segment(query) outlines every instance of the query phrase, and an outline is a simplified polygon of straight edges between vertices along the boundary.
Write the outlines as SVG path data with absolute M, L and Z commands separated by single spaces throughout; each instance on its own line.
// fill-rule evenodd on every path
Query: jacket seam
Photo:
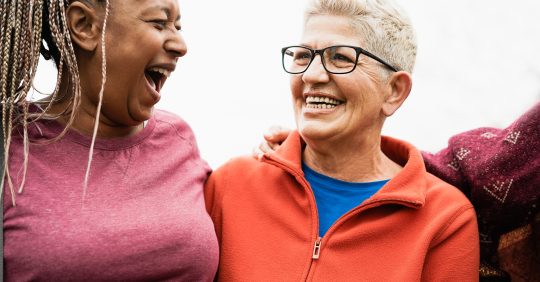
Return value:
M 448 221 L 445 225 L 436 235 L 433 239 L 432 242 L 434 242 L 438 241 L 440 236 L 455 222 L 455 220 L 467 211 L 471 209 L 475 209 L 472 206 L 468 205 L 461 207 Z

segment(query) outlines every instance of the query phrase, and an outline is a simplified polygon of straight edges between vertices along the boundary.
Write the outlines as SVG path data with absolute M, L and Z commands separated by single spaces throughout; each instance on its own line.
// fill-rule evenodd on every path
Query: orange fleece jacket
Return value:
M 213 220 L 220 245 L 220 262 L 217 279 L 226 281 L 477 281 L 479 265 L 479 243 L 476 218 L 473 207 L 463 194 L 454 187 L 426 172 L 421 155 L 415 148 L 407 143 L 384 136 L 381 145 L 384 154 L 405 168 L 370 198 L 338 219 L 320 240 L 318 233 L 318 216 L 314 196 L 301 168 L 302 141 L 298 133 L 294 132 L 275 153 L 265 155 L 261 162 L 249 157 L 233 159 L 212 173 L 205 187 L 206 205 Z

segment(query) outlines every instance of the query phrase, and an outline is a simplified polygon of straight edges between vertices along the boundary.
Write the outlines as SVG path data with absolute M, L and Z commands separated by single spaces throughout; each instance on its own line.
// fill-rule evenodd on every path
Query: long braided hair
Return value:
M 13 205 L 16 205 L 14 189 L 9 170 L 9 151 L 13 132 L 15 128 L 22 128 L 24 153 L 23 174 L 18 193 L 22 192 L 26 176 L 29 148 L 28 125 L 40 119 L 56 119 L 60 117 L 68 117 L 64 130 L 57 136 L 46 142 L 55 142 L 64 135 L 73 123 L 81 102 L 81 88 L 77 62 L 69 30 L 67 24 L 66 9 L 73 0 L 1 0 L 0 5 L 0 36 L 1 40 L 0 57 L 0 81 L 4 158 L 4 175 L 0 175 L 2 179 L 6 178 L 11 192 Z M 58 71 L 55 89 L 45 100 L 29 102 L 27 96 L 33 85 L 39 60 L 40 54 L 47 60 L 53 59 Z M 100 94 L 88 164 L 84 181 L 83 202 L 86 190 L 99 117 L 106 75 L 105 48 L 105 38 L 106 22 L 109 11 L 109 0 L 96 0 L 105 3 L 106 11 L 102 29 L 102 78 Z M 49 113 L 50 107 L 64 98 L 68 98 L 68 105 L 62 113 L 54 115 Z M 60 97 L 60 84 L 64 76 L 69 86 L 68 97 Z M 36 104 L 39 110 L 30 112 L 29 107 L 30 103 Z

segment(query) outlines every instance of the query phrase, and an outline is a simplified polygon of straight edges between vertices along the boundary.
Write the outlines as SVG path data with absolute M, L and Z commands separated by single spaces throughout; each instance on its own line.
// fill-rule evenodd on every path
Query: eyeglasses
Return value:
M 295 74 L 299 74 L 304 72 L 307 70 L 317 54 L 320 55 L 323 66 L 327 72 L 334 74 L 344 74 L 352 72 L 356 67 L 361 53 L 377 61 L 396 73 L 399 70 L 397 69 L 375 55 L 359 47 L 343 45 L 338 45 L 316 50 L 302 46 L 291 46 L 282 48 L 282 62 L 284 70 L 288 73 Z

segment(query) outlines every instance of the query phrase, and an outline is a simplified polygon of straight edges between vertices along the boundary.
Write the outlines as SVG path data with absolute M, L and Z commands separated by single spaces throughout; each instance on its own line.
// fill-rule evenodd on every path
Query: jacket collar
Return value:
M 421 154 L 415 147 L 408 143 L 391 137 L 382 136 L 381 145 L 382 150 L 389 158 L 403 167 L 403 169 L 372 197 L 364 202 L 362 205 L 376 205 L 388 202 L 402 204 L 414 208 L 421 208 L 425 203 L 427 190 L 426 175 L 427 174 Z M 301 167 L 302 161 L 302 153 L 305 143 L 301 138 L 298 131 L 293 131 L 289 136 L 275 152 L 265 154 L 263 160 L 275 161 L 285 167 L 296 176 L 305 177 Z

